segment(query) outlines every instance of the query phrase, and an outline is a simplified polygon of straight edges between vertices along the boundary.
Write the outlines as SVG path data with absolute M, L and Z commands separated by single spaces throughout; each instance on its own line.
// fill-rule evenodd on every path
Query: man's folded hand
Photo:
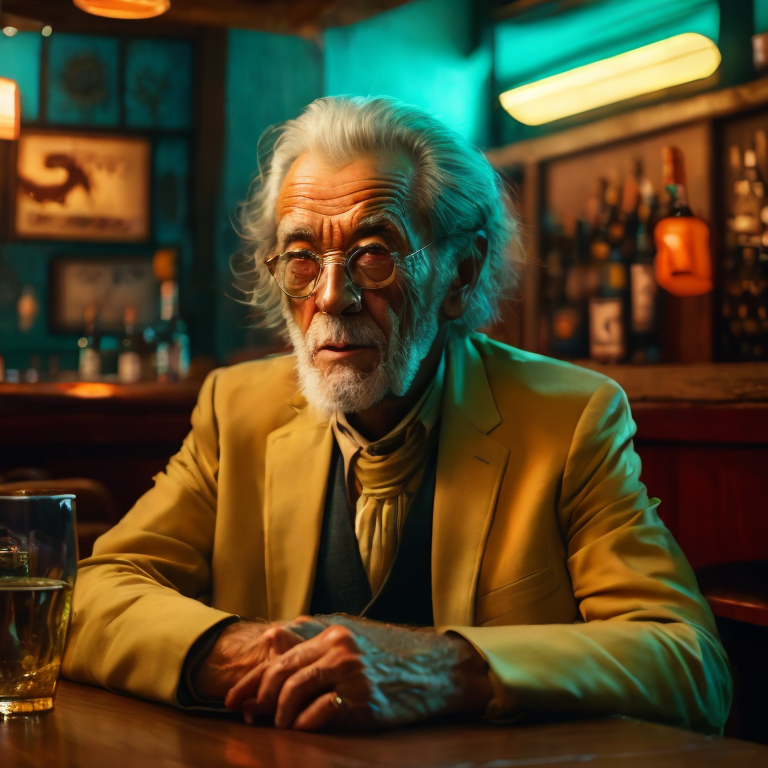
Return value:
M 303 642 L 294 641 L 295 632 L 284 628 L 275 633 L 275 648 L 236 683 L 227 694 L 224 704 L 230 709 L 241 710 L 249 724 L 257 715 L 273 718 L 277 727 L 313 730 L 327 727 L 371 728 L 401 725 L 455 712 L 483 712 L 493 695 L 485 662 L 468 642 L 460 637 L 398 627 L 342 616 L 298 620 L 304 637 L 321 625 L 323 630 Z
M 225 628 L 211 651 L 193 672 L 192 681 L 195 693 L 199 696 L 211 699 L 223 699 L 233 685 L 254 670 L 262 668 L 269 662 L 310 637 L 325 629 L 325 625 L 310 621 L 272 623 L 248 621 L 240 621 Z

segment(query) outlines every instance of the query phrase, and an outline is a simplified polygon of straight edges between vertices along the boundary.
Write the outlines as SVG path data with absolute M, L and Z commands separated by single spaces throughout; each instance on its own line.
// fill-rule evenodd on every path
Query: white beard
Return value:
M 437 312 L 411 305 L 412 317 L 421 317 L 401 330 L 400 320 L 390 308 L 388 314 L 391 328 L 388 340 L 376 323 L 366 314 L 342 315 L 329 315 L 318 312 L 314 315 L 306 334 L 302 333 L 285 303 L 283 313 L 296 355 L 299 380 L 305 397 L 316 410 L 326 417 L 339 410 L 345 413 L 354 413 L 372 407 L 388 395 L 402 396 L 408 392 L 437 335 L 438 329 Z M 343 343 L 376 346 L 380 361 L 371 373 L 363 374 L 350 365 L 340 361 L 320 370 L 315 364 L 314 357 L 318 349 L 328 343 Z

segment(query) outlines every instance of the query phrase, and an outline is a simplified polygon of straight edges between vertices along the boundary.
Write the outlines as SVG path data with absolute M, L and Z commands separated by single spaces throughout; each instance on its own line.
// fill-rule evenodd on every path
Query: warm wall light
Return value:
M 0 78 L 0 139 L 13 140 L 17 139 L 19 135 L 20 125 L 20 110 L 19 91 L 17 83 L 12 80 L 4 78 Z
M 716 70 L 722 58 L 716 44 L 705 36 L 695 33 L 684 33 L 634 50 L 506 91 L 498 97 L 506 111 L 517 120 L 528 125 L 537 125 L 694 80 L 706 78 Z
M 158 16 L 166 12 L 170 7 L 170 0 L 73 0 L 75 6 L 86 12 L 99 16 L 121 19 L 144 19 Z

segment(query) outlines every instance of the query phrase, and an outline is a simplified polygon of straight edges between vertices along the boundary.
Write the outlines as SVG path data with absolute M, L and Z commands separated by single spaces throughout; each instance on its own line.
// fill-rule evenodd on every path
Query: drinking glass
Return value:
M 72 593 L 76 577 L 77 557 L 75 510 L 75 496 L 70 494 L 23 491 L 0 492 L 0 716 L 45 711 L 52 708 L 68 626 Z

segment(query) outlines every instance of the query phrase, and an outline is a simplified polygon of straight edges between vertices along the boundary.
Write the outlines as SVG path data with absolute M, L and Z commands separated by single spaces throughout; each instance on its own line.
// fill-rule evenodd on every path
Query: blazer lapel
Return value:
M 267 440 L 265 510 L 266 584 L 270 620 L 290 620 L 309 610 L 321 530 L 324 505 L 333 441 L 332 432 L 328 421 L 322 421 L 306 406 L 293 421 L 270 434 Z
M 473 624 L 476 589 L 486 543 L 509 454 L 509 449 L 486 435 L 502 421 L 488 383 L 481 357 L 468 338 L 453 338 L 450 343 L 442 416 L 433 519 L 432 560 L 433 607 L 435 626 Z

